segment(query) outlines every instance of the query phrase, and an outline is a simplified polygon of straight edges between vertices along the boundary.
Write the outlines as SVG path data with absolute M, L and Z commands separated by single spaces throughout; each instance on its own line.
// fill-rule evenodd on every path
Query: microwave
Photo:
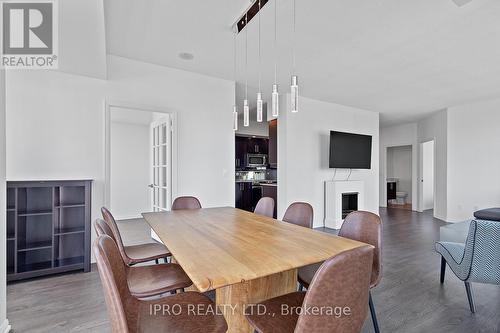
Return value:
M 255 168 L 266 167 L 267 165 L 267 155 L 263 154 L 247 154 L 246 157 L 246 164 L 245 166 L 249 168 Z

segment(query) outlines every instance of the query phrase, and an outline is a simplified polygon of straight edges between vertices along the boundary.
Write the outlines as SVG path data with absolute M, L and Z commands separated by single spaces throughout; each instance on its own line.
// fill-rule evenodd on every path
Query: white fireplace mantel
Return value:
M 364 210 L 365 195 L 364 190 L 364 181 L 358 181 L 355 180 L 351 181 L 325 181 L 325 227 L 339 230 L 343 223 L 342 214 L 342 194 L 351 193 L 358 193 L 358 210 Z

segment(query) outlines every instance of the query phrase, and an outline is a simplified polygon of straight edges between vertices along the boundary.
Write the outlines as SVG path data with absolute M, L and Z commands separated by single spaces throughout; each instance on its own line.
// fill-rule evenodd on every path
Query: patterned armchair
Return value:
M 446 263 L 460 280 L 464 281 L 469 302 L 471 312 L 475 313 L 475 308 L 471 286 L 471 282 L 485 283 L 490 284 L 500 285 L 500 222 L 480 220 L 473 220 L 470 225 L 468 235 L 465 244 L 448 242 L 436 242 L 435 249 L 442 256 L 441 263 L 441 271 L 440 282 L 444 283 Z

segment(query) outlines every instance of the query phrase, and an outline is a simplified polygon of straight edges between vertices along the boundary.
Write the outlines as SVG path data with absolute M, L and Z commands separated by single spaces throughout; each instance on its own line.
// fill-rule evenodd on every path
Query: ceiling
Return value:
M 381 124 L 388 125 L 416 120 L 431 112 L 448 107 L 478 100 L 500 96 L 500 0 L 475 0 L 460 7 L 451 0 L 328 0 L 316 1 L 296 0 L 297 12 L 296 57 L 296 71 L 299 77 L 301 95 L 316 99 L 381 112 Z M 233 76 L 233 37 L 231 26 L 251 3 L 245 0 L 194 1 L 152 0 L 105 0 L 105 14 L 107 53 L 232 80 Z M 291 70 L 292 35 L 291 30 L 291 1 L 276 0 L 278 12 L 278 78 L 281 92 L 287 92 Z M 264 99 L 269 97 L 274 76 L 274 1 L 270 1 L 261 12 L 262 50 L 261 65 Z M 253 101 L 259 77 L 257 19 L 248 25 L 248 83 L 253 93 L 248 97 Z M 245 61 L 244 57 L 245 35 L 244 31 L 237 37 L 237 79 L 240 90 L 245 80 Z M 183 52 L 193 53 L 194 59 L 185 61 L 178 56 Z

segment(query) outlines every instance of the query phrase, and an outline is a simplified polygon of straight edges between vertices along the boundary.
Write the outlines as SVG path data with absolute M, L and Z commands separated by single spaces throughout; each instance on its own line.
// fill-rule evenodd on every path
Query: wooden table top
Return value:
M 144 218 L 168 248 L 198 289 L 203 292 L 289 270 L 325 260 L 337 254 L 367 244 L 279 221 L 234 208 L 227 207 L 190 210 L 179 210 L 167 212 L 143 213 Z

